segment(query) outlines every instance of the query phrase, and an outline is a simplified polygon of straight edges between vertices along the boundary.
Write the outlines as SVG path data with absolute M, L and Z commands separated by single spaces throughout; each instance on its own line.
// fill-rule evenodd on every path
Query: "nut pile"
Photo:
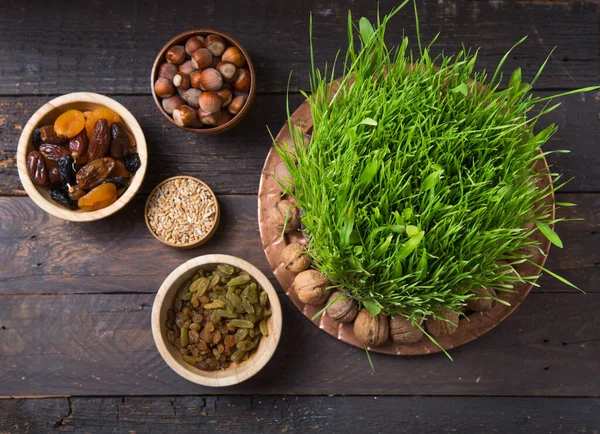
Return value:
M 216 198 L 210 189 L 202 182 L 196 179 L 187 177 L 178 177 L 169 180 L 158 186 L 148 201 L 147 218 L 150 229 L 162 240 L 177 245 L 188 245 L 201 241 L 210 233 L 216 223 L 217 211 L 218 204 Z
M 162 99 L 162 108 L 172 116 L 176 124 L 183 127 L 198 128 L 220 126 L 228 122 L 241 111 L 247 100 L 251 84 L 250 70 L 245 67 L 247 62 L 240 49 L 227 43 L 221 36 L 211 34 L 205 37 L 198 35 L 190 37 L 184 45 L 173 45 L 166 51 L 165 62 L 158 67 L 158 77 L 154 84 L 155 94 Z
M 180 288 L 173 307 L 168 311 L 166 323 L 167 331 L 167 340 L 180 351 L 185 362 L 202 370 L 227 369 L 232 362 L 242 362 L 248 359 L 259 344 L 261 338 L 269 334 L 268 319 L 271 315 L 269 299 L 268 295 L 249 274 L 228 264 L 218 264 L 213 272 L 200 268 L 195 275 Z
M 92 211 L 107 207 L 116 201 L 129 184 L 129 179 L 139 168 L 141 164 L 136 148 L 135 139 L 122 122 L 120 116 L 111 109 L 101 107 L 91 111 L 68 110 L 57 117 L 54 124 L 44 125 L 34 130 L 32 142 L 34 150 L 28 154 L 26 163 L 29 176 L 35 184 L 49 187 L 48 193 L 51 199 L 68 209 L 81 209 L 85 211 Z

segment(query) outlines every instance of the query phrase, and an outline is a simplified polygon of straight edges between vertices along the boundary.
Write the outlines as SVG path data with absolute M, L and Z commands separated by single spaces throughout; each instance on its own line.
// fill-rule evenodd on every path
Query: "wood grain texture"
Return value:
M 350 432 L 373 433 L 454 433 L 459 432 L 532 434 L 565 433 L 593 433 L 599 430 L 600 399 L 588 398 L 490 398 L 462 397 L 449 399 L 436 397 L 289 396 L 285 397 L 257 396 L 253 397 L 235 396 L 187 396 L 183 397 L 94 397 L 55 398 L 28 400 L 0 400 L 0 431 L 17 434 L 44 432 L 52 430 L 78 433 L 111 434 L 116 432 L 145 433 L 219 432 L 253 434 L 269 432 L 294 433 L 346 433 Z
M 154 294 L 113 294 L 0 296 L 0 357 L 2 364 L 0 379 L 2 396 L 63 395 L 134 395 L 229 394 L 322 394 L 564 396 L 598 397 L 600 388 L 598 361 L 600 357 L 600 320 L 596 314 L 600 294 L 541 294 L 532 292 L 515 313 L 498 327 L 475 341 L 451 351 L 454 363 L 441 353 L 419 357 L 397 357 L 372 353 L 375 372 L 371 373 L 364 351 L 345 344 L 326 334 L 310 323 L 293 305 L 286 295 L 280 294 L 283 313 L 283 329 L 280 343 L 273 357 L 264 369 L 246 382 L 228 388 L 210 389 L 186 381 L 171 370 L 157 352 L 150 329 L 150 315 Z
M 178 129 L 164 120 L 156 108 L 150 96 L 115 96 L 114 98 L 130 110 L 139 122 L 146 137 L 149 155 L 149 166 L 140 193 L 148 194 L 156 184 L 167 177 L 185 174 L 197 177 L 204 181 L 218 194 L 256 194 L 263 164 L 272 143 L 267 127 L 276 135 L 286 120 L 286 98 L 282 95 L 258 95 L 247 117 L 235 128 L 221 135 L 213 137 L 199 137 Z M 538 130 L 551 123 L 559 124 L 559 130 L 543 150 L 567 149 L 573 151 L 568 154 L 551 154 L 547 158 L 552 170 L 563 174 L 565 180 L 575 177 L 561 190 L 566 192 L 579 191 L 600 192 L 600 155 L 597 151 L 597 133 L 600 129 L 600 92 L 569 96 L 561 99 L 561 106 L 547 116 L 539 123 Z M 21 130 L 34 111 L 51 98 L 43 97 L 0 97 L 0 195 L 25 195 L 18 177 L 15 154 Z M 293 110 L 304 100 L 301 95 L 292 95 L 289 106 Z M 552 92 L 539 92 L 539 96 L 548 96 Z
M 68 223 L 47 215 L 26 198 L 0 197 L 0 262 L 4 264 L 0 269 L 0 294 L 83 293 L 113 293 L 136 292 L 155 293 L 166 276 L 180 264 L 193 257 L 209 253 L 231 254 L 242 258 L 257 266 L 265 275 L 272 276 L 269 266 L 263 251 L 258 230 L 256 200 L 254 196 L 228 196 L 218 196 L 222 214 L 221 222 L 214 237 L 205 245 L 189 250 L 176 250 L 157 242 L 146 227 L 143 220 L 144 198 L 139 196 L 122 211 L 104 220 L 83 224 Z M 564 249 L 551 248 L 547 264 L 548 268 L 570 280 L 588 292 L 600 292 L 600 194 L 557 194 L 557 201 L 577 202 L 580 206 L 560 209 L 558 217 L 581 218 L 585 220 L 560 223 L 556 228 L 564 243 Z M 548 275 L 543 275 L 538 282 L 542 286 L 533 292 L 572 292 L 573 290 Z
M 0 94 L 36 94 L 63 93 L 79 90 L 106 93 L 149 93 L 152 62 L 163 44 L 180 32 L 201 27 L 221 30 L 232 35 L 246 48 L 255 63 L 259 92 L 281 92 L 286 89 L 289 72 L 293 70 L 292 89 L 307 88 L 309 67 L 309 12 L 313 11 L 315 53 L 318 64 L 332 63 L 338 50 L 347 47 L 346 21 L 348 8 L 352 9 L 354 17 L 366 16 L 375 20 L 377 2 L 355 2 L 347 4 L 318 0 L 261 4 L 251 0 L 206 0 L 197 13 L 181 13 L 198 7 L 193 0 L 181 0 L 176 8 L 169 8 L 157 0 L 144 2 L 76 3 L 61 9 L 59 19 L 46 19 L 57 15 L 53 2 L 5 0 L 0 5 L 0 55 L 3 61 L 0 67 Z M 598 49 L 598 5 L 596 1 L 561 2 L 539 1 L 532 2 L 488 1 L 473 2 L 454 0 L 438 2 L 420 0 L 419 5 L 422 39 L 428 42 L 440 31 L 440 37 L 432 50 L 455 54 L 462 43 L 474 47 L 481 46 L 478 68 L 492 70 L 508 49 L 523 36 L 529 35 L 528 40 L 507 59 L 506 71 L 522 66 L 524 79 L 531 79 L 552 48 L 559 46 L 538 84 L 542 88 L 569 88 L 597 84 L 600 64 Z M 397 16 L 388 29 L 387 41 L 398 43 L 404 29 L 416 48 L 414 15 L 408 6 Z M 381 12 L 387 12 L 400 3 L 395 0 L 381 1 Z

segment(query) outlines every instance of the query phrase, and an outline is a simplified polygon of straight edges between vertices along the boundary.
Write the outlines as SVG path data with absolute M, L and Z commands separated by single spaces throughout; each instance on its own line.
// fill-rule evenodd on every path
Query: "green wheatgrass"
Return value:
M 551 220 L 550 208 L 541 206 L 552 190 L 534 187 L 542 175 L 533 170 L 541 147 L 558 130 L 554 124 L 534 134 L 537 119 L 557 107 L 544 105 L 537 116 L 527 117 L 533 107 L 560 96 L 599 88 L 586 88 L 545 98 L 535 97 L 529 92 L 545 66 L 547 59 L 531 83 L 522 82 L 520 69 L 513 71 L 507 89 L 500 90 L 502 64 L 510 53 L 506 54 L 491 77 L 474 69 L 477 56 L 464 49 L 454 56 L 430 57 L 430 47 L 422 47 L 418 56 L 408 51 L 408 38 L 392 49 L 387 48 L 383 37 L 388 22 L 406 2 L 372 26 L 364 17 L 359 22 L 360 49 L 355 47 L 352 17 L 348 14 L 348 47 L 339 91 L 334 95 L 335 64 L 330 73 L 315 69 L 311 27 L 311 94 L 308 98 L 314 125 L 308 147 L 300 130 L 289 122 L 296 157 L 283 146 L 277 149 L 294 180 L 295 192 L 283 187 L 297 199 L 315 266 L 373 314 L 400 315 L 416 323 L 424 317 L 435 316 L 444 306 L 456 311 L 465 305 L 472 289 L 484 287 L 509 292 L 517 282 L 534 282 L 535 276 L 515 276 L 508 267 L 501 268 L 497 261 L 504 260 L 514 265 L 529 260 L 517 250 L 532 245 L 530 228 L 542 231 L 553 243 L 562 246 L 559 238 L 548 226 L 563 219 Z

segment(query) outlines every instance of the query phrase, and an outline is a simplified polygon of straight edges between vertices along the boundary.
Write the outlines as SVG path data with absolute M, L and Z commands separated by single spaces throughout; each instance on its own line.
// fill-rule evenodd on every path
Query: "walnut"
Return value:
M 272 224 L 276 227 L 278 231 L 283 231 L 286 233 L 290 233 L 298 229 L 300 225 L 300 220 L 298 208 L 289 201 L 287 200 L 280 200 L 270 211 L 270 217 Z
M 337 321 L 343 323 L 352 322 L 356 317 L 358 310 L 357 303 L 344 295 L 339 290 L 330 295 L 327 304 L 332 303 L 328 308 L 326 312 L 328 316 Z
M 281 260 L 283 264 L 285 269 L 295 273 L 299 273 L 303 271 L 308 269 L 310 265 L 310 258 L 306 251 L 305 246 L 299 243 L 291 243 L 284 248 L 281 255 Z
M 479 312 L 487 311 L 491 310 L 494 302 L 493 298 L 497 297 L 496 291 L 492 288 L 481 288 L 474 290 L 470 292 L 476 296 L 467 300 L 467 304 L 468 308 L 474 311 Z
M 459 323 L 459 318 L 457 313 L 452 310 L 448 308 L 443 308 L 439 314 L 438 313 L 439 320 L 437 319 L 431 318 L 426 321 L 426 329 L 432 336 L 437 337 L 441 337 L 448 336 L 452 334 L 457 330 Z
M 387 341 L 389 334 L 389 320 L 385 315 L 379 314 L 376 316 L 372 316 L 367 310 L 363 308 L 359 312 L 354 322 L 354 332 L 356 337 L 362 345 L 372 347 L 381 345 Z
M 318 270 L 311 269 L 302 272 L 297 275 L 294 281 L 293 285 L 299 299 L 304 303 L 311 305 L 319 305 L 324 303 L 327 299 L 330 293 L 330 289 L 327 289 L 330 284 L 329 280 Z
M 404 344 L 411 344 L 419 341 L 424 335 L 423 331 L 412 323 L 412 322 L 402 317 L 398 316 L 390 319 L 390 336 L 394 342 Z
M 293 185 L 294 180 L 292 176 L 284 162 L 280 162 L 275 168 L 274 173 L 274 178 L 283 188 L 288 190 L 292 192 L 294 191 L 294 183 Z

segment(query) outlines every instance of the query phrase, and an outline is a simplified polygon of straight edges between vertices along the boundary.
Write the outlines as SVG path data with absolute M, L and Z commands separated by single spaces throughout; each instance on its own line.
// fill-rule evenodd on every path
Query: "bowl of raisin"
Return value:
M 82 92 L 67 94 L 51 100 L 36 111 L 26 124 L 20 137 L 17 152 L 17 164 L 20 180 L 30 198 L 43 210 L 56 217 L 71 221 L 93 221 L 109 216 L 124 207 L 133 197 L 140 187 L 146 171 L 148 155 L 145 137 L 136 119 L 123 105 L 108 97 L 93 93 Z
M 268 362 L 274 353 L 280 339 L 282 326 L 282 314 L 278 296 L 268 278 L 259 270 L 248 262 L 233 256 L 217 254 L 210 254 L 191 259 L 174 270 L 165 280 L 158 291 L 152 308 L 151 325 L 155 343 L 163 359 L 175 372 L 188 380 L 198 384 L 215 387 L 228 386 L 242 382 L 259 372 Z

